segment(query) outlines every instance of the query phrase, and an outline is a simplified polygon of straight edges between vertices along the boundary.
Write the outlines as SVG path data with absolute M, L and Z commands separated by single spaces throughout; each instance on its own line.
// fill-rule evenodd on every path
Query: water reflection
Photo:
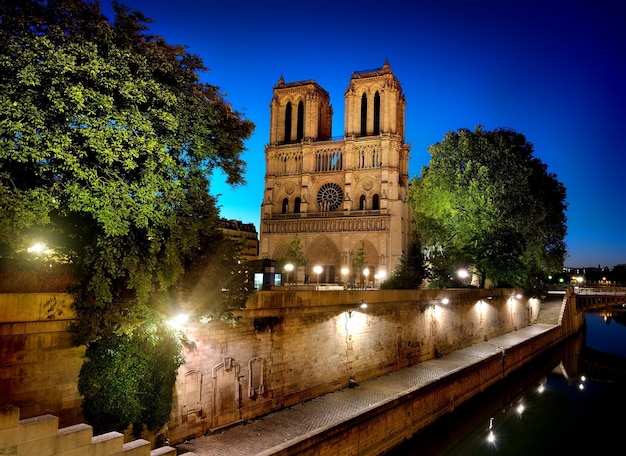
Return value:
M 597 454 L 615 454 L 623 429 L 620 417 L 626 409 L 626 314 L 586 314 L 584 330 L 549 352 L 542 355 L 499 384 L 491 388 L 421 432 L 411 440 L 387 455 L 392 456 L 425 455 L 529 455 L 536 456 L 567 452 L 580 454 L 588 451 Z M 611 347 L 611 352 L 603 351 L 598 347 Z

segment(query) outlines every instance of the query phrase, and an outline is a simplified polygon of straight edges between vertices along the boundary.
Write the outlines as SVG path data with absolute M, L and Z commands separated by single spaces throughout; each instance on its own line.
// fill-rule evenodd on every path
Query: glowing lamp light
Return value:
M 362 300 L 361 300 L 358 306 L 349 310 L 348 312 L 348 316 L 351 317 L 352 317 L 353 312 L 360 308 L 361 309 L 366 309 L 368 306 L 368 304 Z
M 49 250 L 44 243 L 36 243 L 26 249 L 28 253 L 37 254 L 43 254 L 41 253 L 49 254 L 53 251 Z
M 186 314 L 179 314 L 174 317 L 168 321 L 168 324 L 172 327 L 176 329 L 182 329 L 184 325 L 188 322 L 189 318 L 190 317 Z

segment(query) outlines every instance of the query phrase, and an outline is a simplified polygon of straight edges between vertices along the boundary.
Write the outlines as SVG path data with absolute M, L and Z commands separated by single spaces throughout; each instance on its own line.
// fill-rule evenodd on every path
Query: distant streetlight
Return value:
M 316 265 L 313 269 L 314 273 L 318 274 L 317 275 L 317 286 L 319 289 L 320 275 L 323 270 L 322 266 L 318 265 Z
M 457 277 L 462 280 L 467 279 L 469 276 L 469 272 L 465 269 L 459 269 L 457 272 Z
M 363 270 L 363 274 L 365 279 L 365 288 L 367 288 L 367 284 L 369 273 L 370 272 L 368 268 L 366 268 Z
M 294 266 L 292 263 L 288 263 L 286 264 L 285 264 L 284 268 L 287 274 L 287 283 L 289 286 L 290 280 L 290 273 L 294 270 Z
M 347 282 L 347 277 L 349 273 L 349 269 L 347 267 L 343 267 L 341 270 L 341 273 L 344 284 Z
M 382 284 L 386 276 L 386 272 L 382 270 L 381 270 L 374 276 L 375 282 L 374 286 L 375 284 L 376 286 L 376 281 L 378 281 Z

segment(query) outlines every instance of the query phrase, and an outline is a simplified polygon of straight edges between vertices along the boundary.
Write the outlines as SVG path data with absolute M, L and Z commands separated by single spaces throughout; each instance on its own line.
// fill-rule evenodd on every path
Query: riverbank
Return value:
M 193 454 L 207 456 L 228 454 L 232 456 L 306 454 L 339 454 L 378 455 L 388 451 L 418 431 L 454 409 L 470 397 L 494 383 L 511 371 L 527 357 L 546 349 L 557 336 L 559 317 L 562 313 L 562 301 L 557 298 L 542 303 L 538 323 L 452 352 L 441 358 L 431 359 L 385 375 L 365 381 L 353 388 L 345 388 L 287 408 L 223 431 L 191 440 L 176 446 L 178 454 Z

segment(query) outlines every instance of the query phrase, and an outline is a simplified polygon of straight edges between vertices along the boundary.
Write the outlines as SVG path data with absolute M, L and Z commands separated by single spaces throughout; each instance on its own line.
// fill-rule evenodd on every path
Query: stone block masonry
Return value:
M 234 325 L 218 322 L 189 324 L 184 330 L 187 342 L 185 350 L 186 361 L 179 371 L 171 416 L 168 424 L 170 445 L 189 438 L 220 430 L 349 386 L 436 357 L 531 324 L 538 314 L 539 302 L 528 298 L 514 298 L 514 290 L 466 290 L 434 290 L 260 291 L 251 296 L 245 308 L 235 314 L 240 320 Z M 50 414 L 56 415 L 62 428 L 83 423 L 77 386 L 84 348 L 72 346 L 67 328 L 72 318 L 69 295 L 21 294 L 0 296 L 0 406 L 16 405 L 24 419 Z M 369 304 L 365 310 L 359 307 L 361 301 Z
M 176 448 L 168 447 L 151 450 L 150 442 L 140 439 L 125 443 L 123 434 L 116 432 L 112 432 L 97 436 L 93 436 L 91 427 L 85 424 L 80 424 L 58 429 L 58 418 L 52 415 L 46 415 L 20 420 L 18 407 L 0 407 L 0 454 L 48 456 L 177 456 Z M 192 456 L 194 453 L 184 453 L 185 456 Z

